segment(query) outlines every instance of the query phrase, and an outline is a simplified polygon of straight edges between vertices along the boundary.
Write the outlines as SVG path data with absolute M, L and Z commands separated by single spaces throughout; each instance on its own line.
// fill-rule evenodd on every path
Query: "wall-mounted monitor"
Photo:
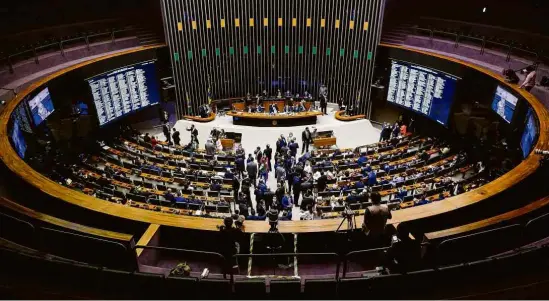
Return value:
M 523 153 L 523 157 L 526 158 L 530 153 L 532 149 L 534 143 L 535 143 L 538 132 L 538 126 L 532 108 L 529 108 L 527 112 L 524 131 L 523 132 L 520 143 L 521 149 Z
M 387 101 L 426 116 L 442 125 L 447 126 L 449 117 L 454 99 L 458 77 L 430 68 L 402 61 L 392 60 L 390 78 L 388 90 Z
M 159 103 L 160 99 L 159 86 L 156 69 L 154 61 L 147 61 L 113 70 L 87 79 L 92 94 L 98 117 L 100 127 L 114 121 L 126 115 Z
M 493 111 L 494 111 L 508 123 L 511 123 L 514 113 L 517 104 L 518 98 L 507 90 L 500 86 L 498 86 L 494 95 L 491 107 Z
M 30 124 L 30 120 L 28 112 L 28 103 L 25 99 L 25 101 L 20 102 L 15 109 L 13 113 L 13 118 L 17 120 L 19 124 L 21 130 L 28 133 L 32 133 L 33 132 Z
M 13 143 L 13 146 L 20 158 L 24 158 L 27 147 L 20 124 L 18 119 L 14 119 L 13 125 L 12 128 L 11 138 Z
M 42 90 L 35 96 L 29 100 L 28 99 L 28 104 L 35 126 L 39 126 L 46 118 L 54 112 L 54 108 L 51 96 L 47 87 Z

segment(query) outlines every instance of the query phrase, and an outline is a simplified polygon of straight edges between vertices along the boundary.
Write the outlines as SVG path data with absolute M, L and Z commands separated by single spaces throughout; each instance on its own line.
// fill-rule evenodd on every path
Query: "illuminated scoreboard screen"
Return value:
M 155 61 L 148 61 L 137 64 L 116 69 L 100 75 L 87 79 L 92 94 L 98 117 L 100 126 L 110 123 L 126 115 L 142 109 L 159 103 L 160 99 L 159 85 L 156 73 Z
M 402 61 L 392 60 L 389 85 L 388 90 L 387 101 L 426 116 L 442 125 L 447 126 L 448 121 L 454 99 L 457 82 L 459 78 L 437 70 Z

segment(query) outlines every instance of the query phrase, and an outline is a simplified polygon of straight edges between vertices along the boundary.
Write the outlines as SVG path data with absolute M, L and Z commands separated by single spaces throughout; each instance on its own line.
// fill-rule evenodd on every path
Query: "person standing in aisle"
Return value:
M 304 131 L 302 133 L 302 154 L 305 152 L 309 152 L 309 146 L 312 142 L 312 135 L 308 127 L 306 127 Z
M 165 123 L 164 123 L 162 127 L 164 135 L 166 139 L 166 143 L 167 142 L 169 146 L 170 145 L 172 144 L 170 132 L 169 123 L 167 122 Z
M 175 145 L 178 146 L 180 145 L 180 141 L 181 141 L 180 137 L 180 133 L 174 126 L 173 131 L 172 138 L 174 142 Z

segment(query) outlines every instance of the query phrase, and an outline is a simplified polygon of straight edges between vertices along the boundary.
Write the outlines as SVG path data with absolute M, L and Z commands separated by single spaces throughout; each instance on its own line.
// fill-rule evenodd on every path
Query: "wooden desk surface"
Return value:
M 136 221 L 170 226 L 213 231 L 217 231 L 216 226 L 221 224 L 221 220 L 187 216 L 175 216 L 126 206 L 107 202 L 98 202 L 95 198 L 78 191 L 59 185 L 33 169 L 18 157 L 8 138 L 8 123 L 12 113 L 18 104 L 30 94 L 51 80 L 71 71 L 103 60 L 141 51 L 165 46 L 147 46 L 133 49 L 100 57 L 80 63 L 53 73 L 35 82 L 19 93 L 17 97 L 8 103 L 0 115 L 0 158 L 10 170 L 32 185 L 51 196 L 91 210 Z M 419 219 L 448 212 L 463 207 L 471 205 L 498 194 L 502 191 L 511 187 L 534 172 L 539 166 L 539 155 L 531 153 L 527 158 L 509 172 L 495 180 L 481 187 L 445 200 L 394 212 L 391 224 Z M 479 66 L 453 58 L 441 55 L 399 46 L 382 45 L 388 47 L 402 49 L 412 52 L 451 61 L 476 70 L 498 80 L 500 85 L 507 87 L 526 100 L 532 107 L 535 112 L 540 124 L 539 138 L 534 148 L 549 150 L 549 113 L 542 103 L 531 94 L 514 84 L 506 83 L 501 75 Z M 279 223 L 279 231 L 285 233 L 316 232 L 334 231 L 342 219 L 330 219 L 314 221 L 288 221 Z M 268 222 L 262 221 L 246 221 L 247 232 L 268 232 L 269 228 Z M 263 115 L 255 118 L 263 118 Z
M 229 112 L 225 115 L 242 118 L 259 119 L 273 120 L 290 119 L 296 119 L 305 118 L 322 115 L 322 112 L 318 111 L 313 111 L 311 112 L 305 112 L 297 113 L 289 115 L 285 114 L 280 114 L 272 115 L 268 113 L 259 113 L 237 112 Z

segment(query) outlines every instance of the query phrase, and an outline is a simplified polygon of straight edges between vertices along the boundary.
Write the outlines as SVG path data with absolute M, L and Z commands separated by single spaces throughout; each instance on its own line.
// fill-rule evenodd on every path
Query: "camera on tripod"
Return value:
M 355 212 L 347 205 L 346 204 L 344 211 L 342 212 L 342 216 L 345 218 L 350 218 L 355 216 Z
M 277 209 L 273 208 L 272 208 L 268 211 L 267 215 L 270 227 L 269 232 L 270 233 L 277 233 L 278 231 L 278 227 L 277 229 L 278 223 L 279 212 Z

